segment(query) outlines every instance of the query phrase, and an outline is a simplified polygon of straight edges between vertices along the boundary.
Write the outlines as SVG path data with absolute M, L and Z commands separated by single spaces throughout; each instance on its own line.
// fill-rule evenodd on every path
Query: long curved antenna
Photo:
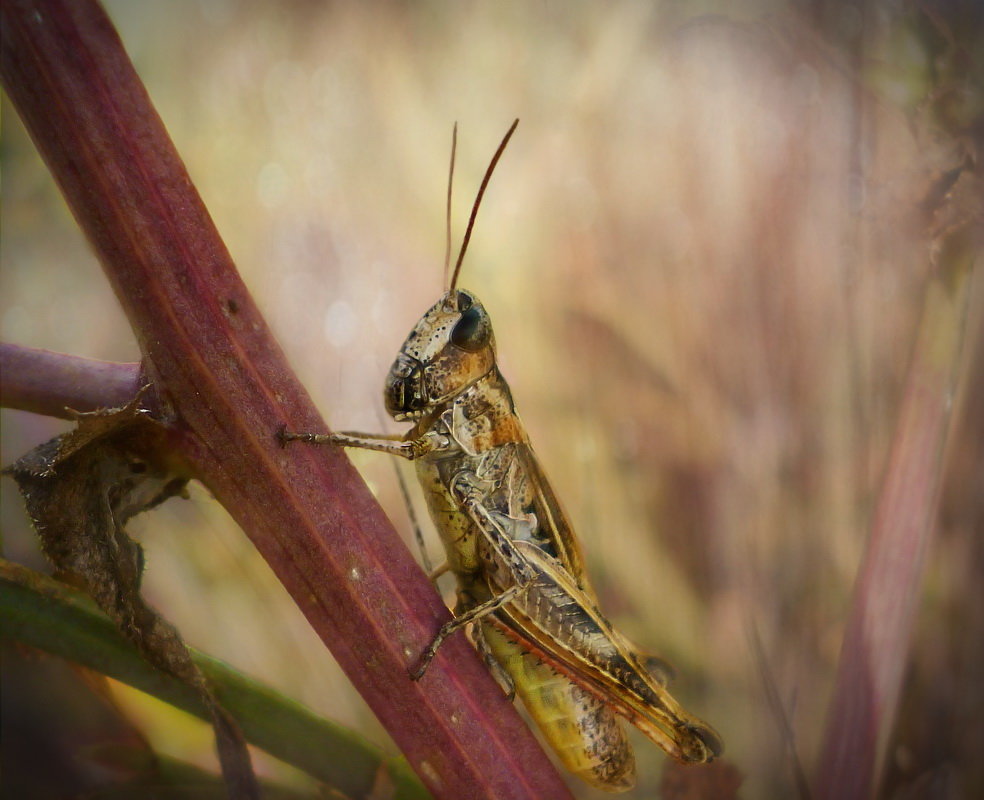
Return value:
M 470 238 L 480 203 L 495 167 L 519 122 L 518 117 L 512 124 L 502 140 L 487 169 L 474 202 L 466 230 L 459 253 L 448 290 L 449 292 L 454 290 L 463 260 Z
M 443 282 L 446 287 L 447 285 L 450 264 L 451 244 L 451 215 L 452 193 L 453 178 L 455 163 L 457 131 L 457 122 L 455 122 L 453 128 L 447 195 L 446 220 L 446 248 L 444 265 Z

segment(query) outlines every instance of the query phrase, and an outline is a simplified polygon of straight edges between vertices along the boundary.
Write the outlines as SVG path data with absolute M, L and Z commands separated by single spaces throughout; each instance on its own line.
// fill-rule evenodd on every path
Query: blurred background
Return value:
M 980 136 L 980 121 L 981 13 L 974 4 L 793 2 L 558 3 L 282 3 L 178 0 L 163 5 L 113 0 L 106 7 L 254 297 L 329 423 L 338 429 L 399 430 L 382 412 L 382 380 L 407 331 L 442 291 L 445 191 L 452 122 L 460 124 L 453 224 L 457 244 L 484 168 L 513 117 L 522 119 L 487 193 L 459 285 L 476 292 L 493 316 L 502 364 L 535 447 L 580 535 L 603 608 L 625 634 L 675 664 L 677 699 L 722 732 L 743 799 L 794 796 L 790 743 L 808 777 L 816 764 L 852 587 L 868 534 L 931 266 L 924 200 Z M 944 478 L 939 529 L 931 550 L 881 797 L 972 797 L 984 792 L 984 444 L 983 290 L 977 278 Z M 190 501 L 173 500 L 129 525 L 147 553 L 145 593 L 190 642 L 390 749 L 392 744 L 247 539 L 202 486 L 192 485 Z M 0 326 L 4 341 L 103 359 L 137 361 L 138 347 L 102 273 L 4 94 Z M 214 769 L 211 732 L 205 725 L 123 686 L 114 686 L 114 699 L 156 750 Z M 2 481 L 4 557 L 45 570 L 11 480 Z M 411 547 L 412 537 L 392 464 L 382 455 L 350 454 Z M 60 421 L 4 410 L 2 464 L 68 427 Z M 638 799 L 660 796 L 666 758 L 637 734 Z M 62 708 L 50 721 L 54 748 L 77 736 Z M 261 772 L 301 787 L 305 778 L 259 756 Z M 766 696 L 777 694 L 794 735 L 791 743 Z M 8 679 L 20 668 L 25 682 L 40 674 L 6 659 Z M 425 525 L 431 557 L 438 561 L 438 540 Z M 605 796 L 571 781 L 579 798 Z

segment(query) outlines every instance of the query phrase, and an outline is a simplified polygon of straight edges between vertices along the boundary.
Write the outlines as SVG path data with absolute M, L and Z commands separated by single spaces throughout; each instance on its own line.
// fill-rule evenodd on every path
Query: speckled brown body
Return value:
M 511 530 L 541 548 L 558 551 L 536 525 L 524 525 L 523 515 L 536 514 L 538 497 L 522 466 L 522 456 L 532 456 L 512 404 L 507 384 L 495 369 L 442 410 L 451 421 L 454 439 L 466 444 L 455 452 L 431 452 L 415 460 L 417 475 L 446 552 L 449 568 L 458 580 L 458 615 L 492 599 L 500 583 L 512 583 L 508 571 L 501 568 L 474 521 L 464 512 L 449 489 L 458 473 L 470 471 L 489 482 L 491 489 L 484 501 L 491 512 L 522 521 Z M 477 623 L 473 636 L 481 641 L 504 672 L 565 767 L 592 784 L 610 790 L 628 789 L 634 784 L 635 759 L 617 717 L 607 704 L 532 651 L 530 646 L 493 615 Z M 406 437 L 411 440 L 434 428 L 450 433 L 439 416 L 422 420 Z M 492 572 L 498 575 L 498 581 L 490 580 Z M 577 552 L 573 560 L 580 565 Z
M 494 338 L 488 314 L 471 293 L 452 289 L 427 311 L 408 336 L 389 373 L 384 391 L 386 408 L 395 419 L 415 423 L 402 439 L 353 433 L 323 435 L 291 434 L 287 437 L 379 450 L 414 460 L 420 483 L 458 585 L 456 620 L 445 627 L 423 657 L 416 676 L 420 677 L 443 638 L 469 621 L 474 640 L 501 682 L 516 691 L 564 765 L 589 783 L 610 791 L 623 791 L 634 784 L 634 758 L 618 717 L 629 720 L 674 758 L 685 763 L 707 763 L 723 750 L 714 729 L 684 711 L 665 688 L 668 669 L 630 644 L 598 610 L 596 594 L 589 584 L 576 538 L 532 450 L 513 403 L 511 393 L 496 364 Z

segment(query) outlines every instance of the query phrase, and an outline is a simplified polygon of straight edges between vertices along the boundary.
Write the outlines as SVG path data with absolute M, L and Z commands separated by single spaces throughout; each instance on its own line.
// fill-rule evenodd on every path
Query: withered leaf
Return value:
M 6 470 L 16 480 L 44 551 L 62 578 L 82 586 L 151 664 L 196 689 L 212 718 L 220 758 L 230 797 L 259 797 L 244 739 L 233 719 L 220 707 L 175 628 L 144 602 L 139 590 L 143 567 L 142 549 L 124 530 L 130 518 L 184 492 L 189 477 L 175 472 L 164 456 L 164 427 L 142 406 L 139 393 L 127 406 L 76 415 L 77 427 L 31 450 Z

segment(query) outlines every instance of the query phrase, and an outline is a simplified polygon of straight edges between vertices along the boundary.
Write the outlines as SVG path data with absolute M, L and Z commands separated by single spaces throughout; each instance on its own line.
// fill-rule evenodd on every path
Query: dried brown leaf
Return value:
M 188 480 L 160 458 L 164 427 L 141 407 L 140 394 L 124 407 L 77 414 L 77 428 L 36 447 L 7 470 L 16 480 L 47 557 L 64 578 L 82 586 L 153 666 L 195 688 L 211 714 L 220 758 L 231 797 L 259 797 L 244 739 L 233 719 L 221 708 L 175 628 L 146 603 L 139 592 L 143 568 L 142 548 L 124 530 L 130 518 L 182 493 Z

